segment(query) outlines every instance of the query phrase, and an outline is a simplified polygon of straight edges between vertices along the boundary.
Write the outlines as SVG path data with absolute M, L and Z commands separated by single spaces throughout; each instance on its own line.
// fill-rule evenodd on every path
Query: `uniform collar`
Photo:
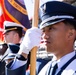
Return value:
M 68 60 L 69 60 L 75 55 L 75 51 L 74 51 L 70 53 L 69 53 L 61 58 L 57 61 L 59 70 Z

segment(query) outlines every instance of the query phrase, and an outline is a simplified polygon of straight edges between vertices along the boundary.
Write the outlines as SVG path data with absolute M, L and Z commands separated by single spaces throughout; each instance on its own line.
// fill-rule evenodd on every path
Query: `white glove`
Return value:
M 34 27 L 32 28 L 27 30 L 22 42 L 20 46 L 20 51 L 18 52 L 22 53 L 22 52 L 26 54 L 29 54 L 30 50 L 34 47 L 37 46 L 38 47 L 41 41 L 41 37 L 42 31 L 36 27 Z

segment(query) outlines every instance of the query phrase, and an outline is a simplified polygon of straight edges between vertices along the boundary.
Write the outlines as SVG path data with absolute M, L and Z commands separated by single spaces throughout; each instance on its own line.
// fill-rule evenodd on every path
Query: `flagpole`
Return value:
M 37 47 L 34 47 L 31 51 L 30 64 L 30 75 L 36 75 L 36 57 Z M 41 0 L 34 0 L 34 14 L 32 22 L 32 27 L 38 27 L 38 17 L 39 5 L 39 1 Z

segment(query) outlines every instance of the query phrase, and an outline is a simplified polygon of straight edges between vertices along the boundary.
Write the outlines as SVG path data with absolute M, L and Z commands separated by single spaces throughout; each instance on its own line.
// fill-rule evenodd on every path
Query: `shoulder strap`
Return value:
M 61 69 L 57 74 L 57 75 L 61 75 L 61 74 L 66 67 L 75 59 L 76 59 L 76 53 L 67 63 L 63 65 Z

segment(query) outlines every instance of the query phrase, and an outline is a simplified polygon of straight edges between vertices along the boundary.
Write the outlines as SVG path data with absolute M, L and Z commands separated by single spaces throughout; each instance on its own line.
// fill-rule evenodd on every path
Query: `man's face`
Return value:
M 6 43 L 13 43 L 15 32 L 13 31 L 8 31 L 10 32 L 6 32 L 4 35 L 4 39 Z
M 65 49 L 68 44 L 68 38 L 69 30 L 70 30 L 69 26 L 67 26 L 62 22 L 52 25 L 46 27 L 42 29 L 43 31 L 42 37 L 45 41 L 45 45 L 47 46 L 47 51 L 55 54 L 56 53 L 62 51 L 62 53 L 64 49 L 65 51 Z

